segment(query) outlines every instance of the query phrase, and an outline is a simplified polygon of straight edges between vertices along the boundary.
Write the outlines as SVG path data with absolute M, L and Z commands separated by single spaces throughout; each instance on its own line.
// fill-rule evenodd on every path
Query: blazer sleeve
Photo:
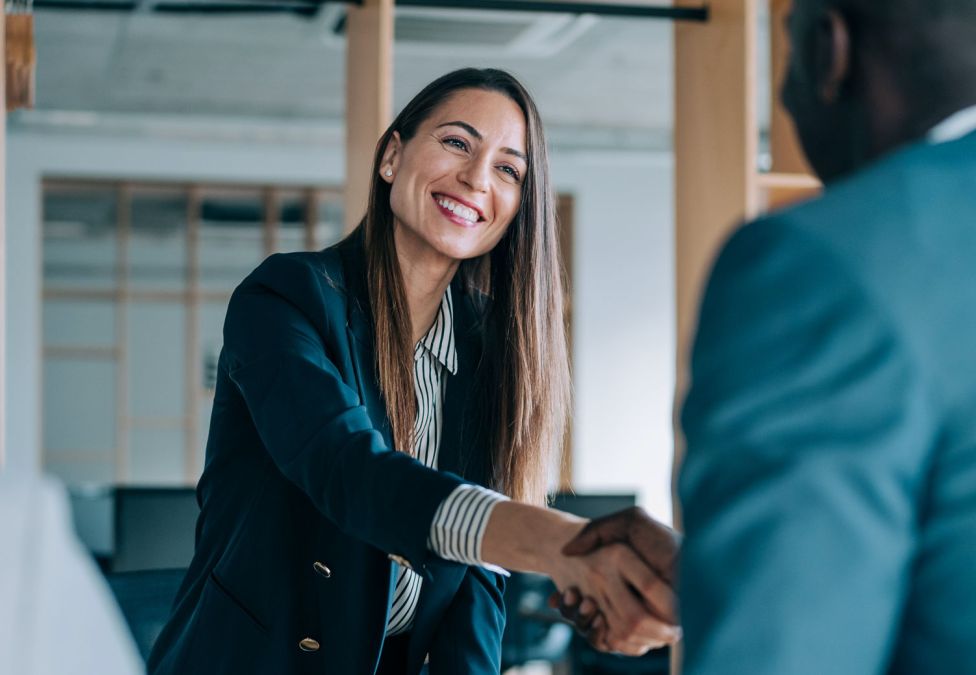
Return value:
M 391 450 L 371 421 L 356 388 L 347 385 L 327 351 L 323 336 L 336 340 L 348 340 L 345 326 L 328 326 L 329 302 L 342 302 L 322 271 L 298 256 L 278 255 L 270 257 L 236 290 L 229 305 L 224 330 L 224 348 L 228 361 L 229 376 L 241 393 L 259 436 L 278 469 L 308 496 L 320 512 L 344 532 L 389 553 L 406 557 L 421 574 L 430 555 L 426 544 L 435 510 L 447 495 L 464 482 L 456 476 L 432 470 L 407 455 Z
M 498 675 L 501 669 L 501 650 L 506 618 L 503 600 L 505 578 L 500 574 L 473 566 L 468 568 L 433 637 L 429 650 L 430 661 L 429 670 L 430 675 L 454 675 L 461 672 L 471 675 Z
M 686 531 L 680 566 L 681 610 L 686 642 L 685 675 L 800 675 L 881 673 L 886 669 L 908 590 L 916 518 L 926 472 L 925 459 L 935 442 L 933 409 L 909 350 L 880 303 L 835 252 L 805 231 L 794 230 L 787 221 L 762 221 L 744 228 L 730 240 L 715 266 L 703 303 L 692 363 L 692 386 L 681 416 L 688 450 L 678 481 Z

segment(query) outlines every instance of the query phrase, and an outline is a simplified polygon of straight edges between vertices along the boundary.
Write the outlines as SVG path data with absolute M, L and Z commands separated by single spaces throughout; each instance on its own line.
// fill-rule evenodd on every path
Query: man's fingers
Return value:
M 676 642 L 680 636 L 680 631 L 673 623 L 674 610 L 671 604 L 670 590 L 644 563 L 629 547 L 619 546 L 610 551 L 610 559 L 619 575 L 608 589 L 608 597 L 611 601 L 607 617 L 609 626 L 608 639 L 613 649 L 632 654 L 635 645 L 647 645 Z M 634 587 L 651 596 L 648 601 L 633 592 Z M 652 610 L 651 602 L 658 603 Z
M 563 554 L 570 556 L 578 556 L 587 554 L 599 548 L 603 543 L 602 536 L 597 526 L 599 521 L 591 521 L 569 542 L 562 549 Z
M 606 642 L 606 620 L 603 614 L 598 614 L 591 623 L 589 628 L 586 633 L 586 637 L 588 641 L 593 647 L 602 651 L 609 651 L 609 647 Z
M 658 618 L 675 625 L 678 623 L 676 609 L 677 601 L 674 591 L 658 576 L 656 572 L 650 569 L 637 556 L 621 555 L 621 566 L 620 573 Z
M 630 522 L 633 517 L 631 510 L 627 510 L 590 521 L 571 541 L 564 546 L 563 553 L 569 556 L 585 555 L 608 543 L 626 541 Z
M 584 634 L 588 632 L 593 622 L 599 616 L 599 609 L 595 601 L 590 598 L 584 598 L 577 608 L 574 622 L 577 629 Z

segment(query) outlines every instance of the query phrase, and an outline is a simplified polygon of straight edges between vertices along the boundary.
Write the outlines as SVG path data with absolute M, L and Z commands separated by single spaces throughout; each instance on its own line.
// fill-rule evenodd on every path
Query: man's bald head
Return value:
M 902 143 L 918 138 L 937 122 L 958 109 L 976 103 L 976 0 L 794 0 L 790 31 L 793 49 L 784 95 L 812 164 L 825 180 L 841 176 Z
M 912 89 L 947 86 L 976 88 L 973 80 L 976 73 L 976 0 L 820 0 L 829 7 L 833 7 L 849 20 L 855 40 L 861 40 L 865 49 L 875 49 L 892 64 L 903 85 Z

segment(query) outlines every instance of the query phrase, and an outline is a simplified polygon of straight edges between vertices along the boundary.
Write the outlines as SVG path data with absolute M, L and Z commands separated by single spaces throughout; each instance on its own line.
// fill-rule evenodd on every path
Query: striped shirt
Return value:
M 416 458 L 428 467 L 437 468 L 442 426 L 443 396 L 448 373 L 456 374 L 458 366 L 454 340 L 452 295 L 449 287 L 443 298 L 434 324 L 416 346 L 414 354 L 414 383 L 417 407 L 414 429 L 414 449 Z M 435 514 L 428 539 L 428 549 L 442 558 L 466 564 L 488 566 L 481 560 L 481 544 L 490 513 L 495 504 L 508 498 L 480 486 L 464 485 L 455 489 L 441 504 Z M 396 635 L 407 631 L 412 626 L 422 586 L 422 577 L 400 565 L 387 627 L 387 635 Z

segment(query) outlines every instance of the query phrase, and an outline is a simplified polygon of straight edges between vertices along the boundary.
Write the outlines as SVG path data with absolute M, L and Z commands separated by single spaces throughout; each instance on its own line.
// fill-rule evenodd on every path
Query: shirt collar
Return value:
M 972 106 L 955 113 L 931 129 L 927 137 L 930 143 L 938 144 L 959 139 L 976 130 L 976 106 Z
M 455 346 L 453 323 L 453 302 L 450 285 L 444 295 L 434 323 L 418 344 L 415 350 L 415 359 L 419 358 L 423 348 L 433 355 L 436 359 L 454 375 L 457 371 L 457 357 Z

